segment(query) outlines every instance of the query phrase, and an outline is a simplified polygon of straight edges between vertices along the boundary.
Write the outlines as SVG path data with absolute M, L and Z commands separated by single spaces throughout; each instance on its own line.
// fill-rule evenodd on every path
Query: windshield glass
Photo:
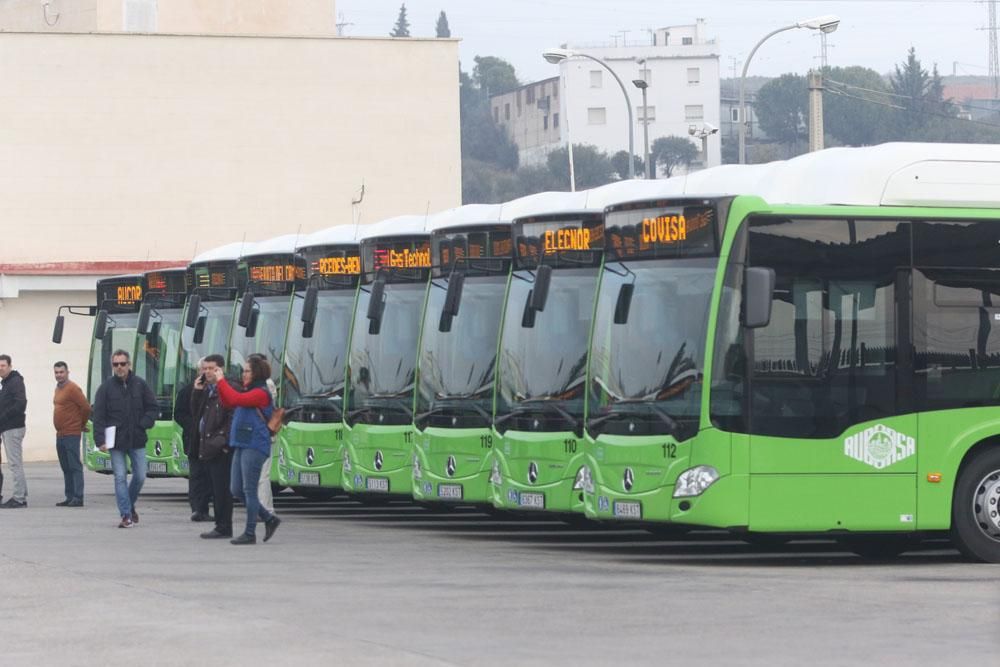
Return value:
M 432 279 L 429 292 L 421 342 L 419 391 L 417 401 L 418 417 L 427 412 L 427 424 L 436 426 L 473 427 L 489 425 L 492 411 L 492 394 L 499 328 L 507 277 L 502 276 L 467 278 L 462 290 L 458 314 L 451 318 L 450 331 L 440 332 L 441 317 L 449 282 L 444 278 Z
M 594 267 L 583 269 L 558 269 L 553 271 L 547 300 L 543 311 L 534 312 L 534 326 L 523 326 L 530 292 L 533 285 L 533 273 L 525 270 L 516 271 L 512 277 L 502 334 L 499 362 L 499 394 L 497 398 L 497 418 L 508 415 L 514 419 L 508 426 L 518 430 L 563 431 L 576 429 L 583 417 L 585 370 L 586 358 L 598 269 Z
M 88 393 L 91 404 L 95 401 L 97 391 L 100 386 L 111 374 L 111 355 L 116 350 L 121 349 L 133 354 L 138 316 L 136 312 L 126 314 L 115 314 L 109 315 L 105 336 L 101 339 L 94 339 L 92 344 L 88 384 Z
M 697 428 L 703 377 L 702 369 L 708 316 L 716 270 L 716 259 L 687 259 L 637 262 L 607 262 L 598 299 L 591 353 L 591 390 L 588 422 L 592 433 L 647 434 L 672 434 L 688 438 Z M 630 303 L 621 286 L 634 285 Z
M 257 353 L 264 355 L 271 367 L 271 379 L 277 383 L 280 376 L 282 357 L 288 320 L 288 312 L 291 298 L 288 294 L 279 296 L 260 296 L 255 298 L 254 310 L 258 311 L 256 317 L 256 328 L 254 337 L 247 337 L 248 331 L 252 326 L 246 328 L 236 325 L 232 327 L 232 332 L 228 378 L 233 379 L 242 378 L 242 365 L 250 354 Z M 237 301 L 234 313 L 239 311 L 242 299 Z
M 335 290 L 318 292 L 317 311 L 311 338 L 304 338 L 301 318 L 304 301 L 303 292 L 297 293 L 293 302 L 289 328 L 289 338 L 286 347 L 283 392 L 283 405 L 292 410 L 290 419 L 329 422 L 339 421 L 342 417 L 342 405 L 349 335 L 355 300 L 355 290 Z
M 193 381 L 199 371 L 198 363 L 201 358 L 210 354 L 218 354 L 225 358 L 227 354 L 229 334 L 233 313 L 233 301 L 201 301 L 201 316 L 206 318 L 202 343 L 194 343 L 194 328 L 184 327 L 181 332 L 181 367 L 177 385 L 182 386 Z
M 384 294 L 385 301 L 378 333 L 370 333 L 372 321 L 366 318 L 372 285 L 362 286 L 359 292 L 350 351 L 348 423 L 409 424 L 412 419 L 412 405 L 417 347 L 421 315 L 426 287 L 425 283 L 387 284 Z
M 182 310 L 178 307 L 168 309 L 156 309 L 160 316 L 151 318 L 148 334 L 137 337 L 134 367 L 135 373 L 146 381 L 156 396 L 164 419 L 170 419 L 162 412 L 171 410 L 174 386 L 177 379 L 178 348 L 180 343 Z

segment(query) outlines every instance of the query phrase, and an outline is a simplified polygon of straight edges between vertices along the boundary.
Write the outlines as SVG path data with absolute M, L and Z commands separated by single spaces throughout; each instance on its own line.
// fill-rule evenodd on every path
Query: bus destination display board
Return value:
M 513 252 L 512 234 L 509 225 L 498 228 L 486 228 L 460 231 L 456 230 L 436 232 L 432 235 L 431 248 L 435 276 L 446 273 L 459 264 L 466 271 L 487 273 L 506 272 Z
M 362 267 L 367 277 L 373 278 L 375 273 L 384 272 L 406 278 L 426 279 L 427 271 L 431 266 L 430 240 L 426 237 L 395 239 L 362 241 Z
M 141 276 L 128 276 L 105 279 L 99 282 L 97 286 L 98 308 L 113 313 L 121 313 L 138 312 L 143 296 L 143 281 Z
M 716 225 L 717 213 L 715 207 L 701 204 L 677 206 L 645 206 L 610 210 L 606 215 L 606 249 L 609 260 L 646 259 L 711 255 L 716 253 Z
M 361 263 L 359 247 L 355 245 L 347 246 L 331 246 L 308 248 L 298 251 L 305 264 L 306 277 L 310 284 L 317 284 L 320 288 L 327 287 L 337 288 L 355 286 L 357 277 L 361 274 Z
M 599 264 L 605 241 L 603 217 L 599 214 L 553 219 L 542 219 L 528 218 L 515 223 L 515 255 L 518 268 L 531 268 L 541 263 L 552 264 L 558 266 L 585 266 Z

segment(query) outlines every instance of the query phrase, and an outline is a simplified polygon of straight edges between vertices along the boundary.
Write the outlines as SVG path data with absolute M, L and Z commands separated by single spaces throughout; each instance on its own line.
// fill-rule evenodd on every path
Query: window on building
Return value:
M 510 103 L 505 103 L 504 108 L 504 116 L 505 120 L 509 121 L 511 116 L 510 111 Z
M 548 130 L 549 124 L 549 116 L 544 114 L 543 119 L 543 130 Z
M 685 105 L 685 120 L 690 121 L 703 120 L 704 114 L 703 105 Z
M 590 70 L 590 88 L 602 88 L 602 80 L 603 72 L 600 70 Z
M 730 108 L 731 121 L 734 123 L 740 123 L 740 114 L 738 106 Z
M 553 128 L 558 128 L 559 126 L 559 113 L 554 113 L 553 116 Z
M 682 45 L 693 45 L 694 41 L 692 37 L 683 37 L 682 40 Z
M 517 115 L 520 116 L 522 108 L 522 90 L 518 90 L 516 94 L 516 101 Z
M 688 84 L 700 84 L 700 68 L 695 67 L 693 68 L 687 68 L 687 78 Z
M 552 91 L 552 97 L 558 99 L 559 95 L 559 88 L 558 84 L 554 83 L 553 82 Z
M 647 107 L 639 106 L 636 107 L 638 120 L 642 122 L 646 121 L 651 122 L 655 121 L 656 111 L 655 106 L 645 106 Z
M 527 89 L 527 104 L 531 105 L 535 103 L 536 97 L 536 93 L 535 88 L 536 87 L 532 86 Z
M 593 125 L 602 125 L 606 124 L 606 108 L 602 107 L 598 107 L 594 108 L 588 108 L 588 124 Z
M 652 73 L 650 69 L 646 68 L 643 68 L 639 70 L 640 77 L 648 86 L 652 86 Z

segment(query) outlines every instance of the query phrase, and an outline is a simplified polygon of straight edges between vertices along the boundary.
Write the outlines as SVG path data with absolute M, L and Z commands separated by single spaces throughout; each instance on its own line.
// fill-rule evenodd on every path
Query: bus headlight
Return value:
M 413 457 L 413 470 L 412 475 L 414 479 L 422 479 L 422 471 L 420 465 L 419 457 L 415 454 Z
M 498 486 L 502 485 L 502 478 L 501 473 L 500 466 L 498 461 L 494 459 L 492 466 L 490 475 L 489 480 L 491 484 Z
M 588 493 L 594 493 L 594 487 L 591 472 L 588 466 L 582 466 L 577 472 L 573 486 L 573 490 L 582 490 Z
M 713 467 L 705 465 L 699 465 L 682 472 L 678 477 L 673 495 L 674 498 L 698 496 L 710 487 L 713 483 L 719 479 L 719 472 Z
M 352 469 L 349 452 L 345 451 L 343 457 L 343 470 L 346 472 L 350 472 Z

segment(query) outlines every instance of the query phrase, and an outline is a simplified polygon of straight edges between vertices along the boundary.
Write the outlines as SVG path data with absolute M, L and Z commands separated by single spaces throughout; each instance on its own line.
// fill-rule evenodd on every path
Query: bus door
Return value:
M 898 221 L 762 217 L 749 220 L 748 265 L 773 269 L 776 274 L 769 325 L 748 331 L 749 365 L 750 495 L 749 530 L 798 532 L 911 530 L 915 528 L 917 423 L 911 397 L 912 353 L 900 355 L 900 350 L 911 350 L 909 302 L 910 224 Z

